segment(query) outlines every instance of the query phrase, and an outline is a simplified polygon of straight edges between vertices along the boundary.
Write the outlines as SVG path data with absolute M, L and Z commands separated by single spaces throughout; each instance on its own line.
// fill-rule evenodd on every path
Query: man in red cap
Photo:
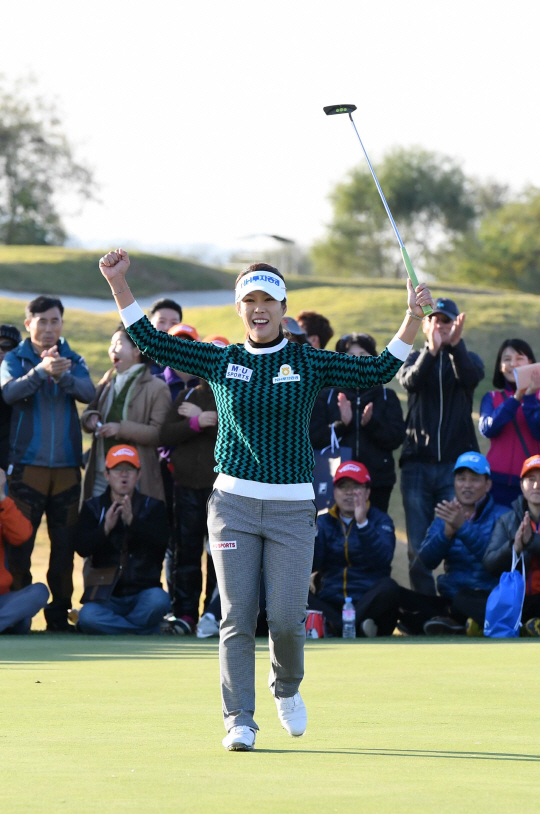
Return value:
M 318 516 L 313 571 L 319 572 L 320 584 L 316 595 L 310 592 L 308 604 L 310 609 L 323 611 L 328 625 L 340 636 L 342 627 L 341 612 L 346 597 L 351 597 L 356 610 L 357 634 L 367 637 L 391 635 L 396 624 L 399 598 L 399 586 L 390 576 L 395 544 L 395 534 L 392 520 L 387 514 L 370 505 L 370 476 L 366 467 L 359 462 L 349 461 L 340 465 L 333 480 L 335 505 L 329 512 Z
M 512 566 L 512 549 L 524 558 L 526 573 L 526 589 L 522 615 L 523 630 L 529 636 L 540 637 L 540 456 L 534 455 L 525 460 L 521 472 L 521 485 L 522 495 L 513 502 L 511 510 L 499 517 L 483 560 L 483 567 L 498 578 L 504 571 L 510 571 Z
M 161 587 L 161 572 L 168 536 L 166 508 L 164 502 L 141 494 L 136 488 L 140 473 L 140 459 L 136 448 L 129 445 L 116 445 L 109 450 L 105 463 L 105 477 L 109 485 L 104 493 L 85 502 L 79 518 L 76 537 L 76 551 L 86 559 L 84 573 L 85 590 L 81 600 L 83 604 L 79 614 L 78 627 L 81 632 L 92 634 L 159 633 L 162 617 L 171 609 L 168 595 Z

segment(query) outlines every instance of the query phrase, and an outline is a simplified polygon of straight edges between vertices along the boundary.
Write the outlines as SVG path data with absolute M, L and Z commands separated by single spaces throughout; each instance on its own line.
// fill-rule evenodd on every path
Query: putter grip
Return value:
M 415 272 L 409 257 L 406 249 L 404 245 L 401 248 L 403 260 L 409 277 L 415 289 L 418 285 L 418 280 Z M 425 316 L 427 316 L 432 313 L 432 308 L 429 306 L 424 306 L 422 309 Z

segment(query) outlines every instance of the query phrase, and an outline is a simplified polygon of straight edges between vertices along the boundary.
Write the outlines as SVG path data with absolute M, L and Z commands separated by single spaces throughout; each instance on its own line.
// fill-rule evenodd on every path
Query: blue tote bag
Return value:
M 315 496 L 316 511 L 320 511 L 331 508 L 334 503 L 333 494 L 333 478 L 337 469 L 341 463 L 348 461 L 352 459 L 352 449 L 347 447 L 341 447 L 333 426 L 331 428 L 331 444 L 322 450 L 314 450 L 315 465 L 313 475 L 313 481 Z
M 513 548 L 512 567 L 511 571 L 502 573 L 499 584 L 493 589 L 488 598 L 487 602 L 484 629 L 484 635 L 488 637 L 503 638 L 518 637 L 525 594 L 525 567 L 523 556 L 518 557 Z M 517 563 L 521 558 L 522 568 L 521 572 L 517 570 Z

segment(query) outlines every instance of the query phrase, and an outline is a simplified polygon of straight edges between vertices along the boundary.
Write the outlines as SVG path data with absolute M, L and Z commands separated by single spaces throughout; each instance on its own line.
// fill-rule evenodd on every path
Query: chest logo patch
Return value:
M 290 365 L 289 364 L 285 364 L 280 367 L 279 375 L 273 378 L 273 384 L 277 383 L 293 381 L 300 381 L 300 375 L 294 373 Z
M 230 363 L 229 362 L 226 374 L 226 378 L 238 379 L 244 381 L 249 382 L 251 378 L 253 371 L 252 369 L 239 365 Z

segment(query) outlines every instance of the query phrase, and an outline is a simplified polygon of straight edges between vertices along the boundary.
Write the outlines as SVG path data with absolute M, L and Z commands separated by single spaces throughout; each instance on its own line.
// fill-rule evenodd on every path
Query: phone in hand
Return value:
M 535 371 L 540 371 L 540 363 L 535 363 L 516 367 L 514 370 L 514 376 L 516 381 L 517 389 L 521 390 L 525 390 L 530 386 L 532 373 Z

